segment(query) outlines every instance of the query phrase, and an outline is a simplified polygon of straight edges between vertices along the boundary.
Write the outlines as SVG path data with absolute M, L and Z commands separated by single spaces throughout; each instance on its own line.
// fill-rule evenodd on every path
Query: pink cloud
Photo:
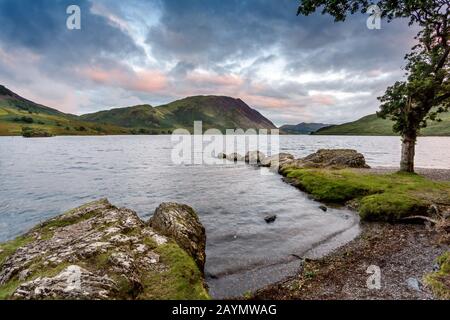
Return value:
M 135 72 L 121 69 L 113 69 L 107 70 L 94 67 L 81 70 L 80 73 L 84 76 L 93 81 L 107 86 L 120 87 L 129 90 L 145 92 L 156 92 L 165 88 L 167 84 L 167 79 L 165 75 L 159 71 L 153 70 L 147 70 Z
M 253 106 L 259 106 L 265 108 L 278 109 L 283 108 L 287 108 L 293 105 L 292 104 L 288 99 L 270 97 L 255 95 L 248 94 L 244 94 L 240 97 L 250 105 Z
M 335 104 L 335 100 L 333 96 L 320 94 L 316 94 L 309 97 L 311 98 L 311 102 L 319 104 L 324 105 L 330 106 Z
M 207 73 L 194 72 L 187 75 L 186 80 L 193 82 L 200 85 L 204 85 L 227 86 L 239 86 L 243 84 L 243 80 L 239 77 L 234 75 L 219 75 L 215 74 Z

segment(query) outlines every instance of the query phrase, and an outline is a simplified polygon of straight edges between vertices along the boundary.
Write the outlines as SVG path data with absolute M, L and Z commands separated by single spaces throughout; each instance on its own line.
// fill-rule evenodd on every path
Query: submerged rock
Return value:
M 153 229 L 175 240 L 177 244 L 192 256 L 201 270 L 203 271 L 205 262 L 205 254 L 206 236 L 204 227 L 200 222 L 197 215 L 193 209 L 189 206 L 175 203 L 163 203 L 156 209 L 152 218 L 150 219 L 149 224 Z
M 0 246 L 3 251 L 0 255 L 0 299 L 200 299 L 208 297 L 202 273 L 195 261 L 204 249 L 204 243 L 199 239 L 198 252 L 194 255 L 177 244 L 179 240 L 169 236 L 184 233 L 178 230 L 179 224 L 166 231 L 162 223 L 157 231 L 140 219 L 134 211 L 113 206 L 105 198 L 72 210 L 37 226 L 21 237 Z M 189 224 L 201 229 L 198 219 L 192 218 Z M 177 214 L 172 210 L 166 211 L 165 215 Z
M 271 223 L 275 222 L 276 218 L 277 220 L 277 215 L 269 215 L 271 216 L 267 216 L 263 219 L 267 222 L 265 223 Z

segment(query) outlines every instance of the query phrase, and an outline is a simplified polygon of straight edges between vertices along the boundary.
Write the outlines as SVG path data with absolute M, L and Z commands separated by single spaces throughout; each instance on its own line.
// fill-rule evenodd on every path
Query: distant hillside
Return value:
M 0 85 L 0 135 L 22 135 L 22 127 L 27 127 L 45 131 L 53 135 L 90 135 L 113 134 L 127 134 L 130 130 L 110 125 L 104 125 L 80 120 L 76 115 L 67 114 L 51 108 L 35 103 L 20 96 L 5 87 Z
M 312 134 L 319 135 L 397 135 L 392 131 L 393 121 L 386 119 L 382 119 L 373 114 L 364 117 L 356 121 L 334 126 L 327 127 L 320 129 Z M 421 135 L 428 136 L 450 136 L 450 112 L 439 115 L 441 116 L 442 122 L 433 121 L 435 122 L 428 122 L 428 127 L 421 130 Z
M 302 122 L 302 123 L 295 125 L 284 125 L 280 127 L 281 132 L 287 134 L 310 134 L 317 131 L 318 130 L 325 127 L 330 126 L 329 124 L 317 123 L 306 123 Z
M 82 120 L 104 123 L 109 123 L 129 128 L 163 129 L 168 130 L 172 130 L 178 128 L 192 129 L 194 121 L 203 121 L 203 129 L 216 128 L 220 130 L 240 128 L 245 129 L 253 128 L 258 129 L 266 128 L 269 129 L 276 129 L 275 125 L 257 111 L 251 108 L 241 100 L 223 96 L 194 96 L 172 102 L 168 104 L 156 107 L 145 105 L 107 110 L 81 116 Z
M 241 100 L 222 96 L 198 96 L 185 98 L 162 106 L 154 107 L 147 105 L 119 108 L 78 116 L 61 112 L 55 109 L 38 104 L 21 97 L 5 87 L 0 85 L 0 135 L 21 135 L 23 127 L 27 127 L 47 132 L 53 135 L 93 135 L 116 134 L 166 134 L 177 128 L 193 129 L 193 121 L 203 120 L 203 129 L 216 128 L 220 130 L 240 128 L 245 129 L 253 128 L 258 129 L 276 129 L 275 125 L 257 111 L 251 108 Z

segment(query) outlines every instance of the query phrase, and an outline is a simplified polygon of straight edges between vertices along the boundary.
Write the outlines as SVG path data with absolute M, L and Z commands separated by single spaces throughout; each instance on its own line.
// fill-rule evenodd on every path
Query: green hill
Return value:
M 266 128 L 271 129 L 277 128 L 272 122 L 263 116 L 257 111 L 251 108 L 241 100 L 223 96 L 194 96 L 172 102 L 168 104 L 156 107 L 148 105 L 112 109 L 107 111 L 102 111 L 81 116 L 83 120 L 114 124 L 124 127 L 131 128 L 137 128 L 155 130 L 172 130 L 178 128 L 192 129 L 194 121 L 203 121 L 203 129 L 216 128 L 220 130 L 240 128 L 245 129 L 253 128 L 258 129 Z
M 33 102 L 21 97 L 3 86 L 0 85 L 0 135 L 21 135 L 23 128 L 30 128 L 53 135 L 92 135 L 115 134 L 125 134 L 130 133 L 128 129 L 108 124 L 101 124 L 89 122 L 81 120 L 78 116 L 64 113 L 52 108 L 47 107 Z
M 382 119 L 373 114 L 364 117 L 356 121 L 339 125 L 335 125 L 323 128 L 313 133 L 315 135 L 373 135 L 377 136 L 390 135 L 397 135 L 392 131 L 393 121 L 386 119 Z M 448 112 L 440 115 L 442 122 L 432 121 L 434 122 L 429 121 L 427 127 L 421 130 L 421 135 L 426 136 L 450 136 L 450 112 Z
M 0 135 L 21 135 L 23 130 L 29 128 L 44 135 L 84 135 L 129 134 L 166 134 L 177 128 L 193 129 L 193 121 L 203 120 L 203 129 L 216 128 L 221 130 L 238 128 L 247 129 L 252 128 L 259 129 L 263 128 L 272 129 L 276 128 L 272 122 L 250 107 L 241 100 L 222 96 L 198 96 L 185 98 L 162 106 L 155 107 L 144 105 L 107 110 L 80 116 L 64 113 L 52 108 L 47 107 L 25 99 L 6 88 L 0 85 Z

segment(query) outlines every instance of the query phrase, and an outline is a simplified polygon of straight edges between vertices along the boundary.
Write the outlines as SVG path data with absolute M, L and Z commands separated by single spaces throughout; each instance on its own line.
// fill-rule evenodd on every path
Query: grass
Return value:
M 168 243 L 159 247 L 155 250 L 160 256 L 161 261 L 165 264 L 169 266 L 169 269 L 157 274 L 147 276 L 144 282 L 145 290 L 139 295 L 138 299 L 149 299 L 200 300 L 209 299 L 209 296 L 203 284 L 203 277 L 192 257 L 190 256 L 176 244 L 172 243 Z
M 25 126 L 33 130 L 46 132 L 52 135 L 93 135 L 116 134 L 131 134 L 130 130 L 109 124 L 94 123 L 80 120 L 73 116 L 67 115 L 60 113 L 51 114 L 36 110 L 31 113 L 28 111 L 9 105 L 3 101 L 0 101 L 0 136 L 18 136 L 22 135 L 22 128 Z M 17 121 L 23 118 L 32 119 L 32 122 Z
M 425 276 L 425 283 L 430 287 L 433 292 L 438 298 L 446 300 L 450 300 L 450 251 L 447 251 L 436 260 L 439 266 L 439 271 L 431 273 Z
M 351 199 L 356 201 L 359 213 L 362 219 L 376 221 L 395 221 L 411 215 L 426 214 L 428 206 L 435 202 L 441 202 L 450 203 L 450 182 L 435 182 L 415 174 L 396 173 L 392 174 L 374 174 L 355 172 L 347 169 L 341 170 L 317 169 L 305 169 L 287 168 L 282 173 L 300 189 L 310 194 L 318 201 L 343 204 Z
M 33 240 L 31 237 L 27 236 L 21 236 L 17 238 L 8 242 L 0 244 L 0 266 L 5 262 L 7 258 L 13 254 L 19 248 L 26 245 L 32 241 Z

